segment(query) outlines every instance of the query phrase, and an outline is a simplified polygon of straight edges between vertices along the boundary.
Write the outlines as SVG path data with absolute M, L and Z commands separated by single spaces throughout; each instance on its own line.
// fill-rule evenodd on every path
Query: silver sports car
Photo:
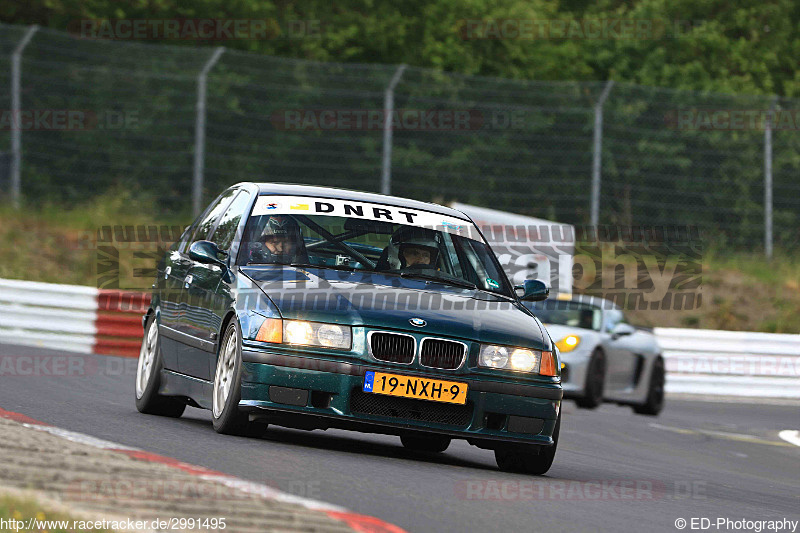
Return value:
M 665 372 L 661 351 L 652 332 L 629 324 L 622 310 L 611 301 L 595 297 L 575 295 L 567 299 L 551 299 L 526 304 L 545 325 L 560 354 L 564 398 L 573 398 L 579 407 L 594 408 L 604 401 L 630 405 L 637 414 L 657 415 L 663 408 Z

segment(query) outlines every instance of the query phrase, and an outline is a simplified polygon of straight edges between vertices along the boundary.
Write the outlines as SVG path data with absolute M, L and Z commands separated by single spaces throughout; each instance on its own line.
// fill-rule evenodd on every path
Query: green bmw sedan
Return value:
M 135 379 L 136 405 L 140 412 L 178 418 L 188 406 L 210 410 L 214 429 L 220 433 L 258 435 L 270 424 L 307 429 L 334 428 L 397 435 L 407 449 L 442 453 L 455 438 L 494 452 L 500 469 L 541 475 L 551 467 L 558 442 L 562 393 L 558 350 L 541 323 L 522 302 L 546 300 L 549 288 L 535 279 L 513 287 L 477 226 L 462 212 L 442 206 L 395 197 L 330 188 L 270 183 L 239 183 L 222 192 L 188 228 L 159 263 L 150 307 L 143 319 L 144 335 Z

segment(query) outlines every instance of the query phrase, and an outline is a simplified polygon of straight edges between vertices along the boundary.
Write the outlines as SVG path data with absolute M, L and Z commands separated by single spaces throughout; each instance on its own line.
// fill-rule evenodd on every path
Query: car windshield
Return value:
M 540 302 L 535 302 L 530 305 L 532 312 L 545 324 L 563 325 L 599 331 L 601 324 L 601 310 L 595 306 L 584 303 L 569 301 L 548 300 Z
M 336 199 L 263 195 L 258 198 L 247 224 L 239 261 L 245 264 L 278 264 L 366 272 L 375 272 L 447 284 L 468 289 L 477 289 L 513 297 L 512 289 L 493 254 L 472 223 L 466 220 L 425 211 L 387 205 Z

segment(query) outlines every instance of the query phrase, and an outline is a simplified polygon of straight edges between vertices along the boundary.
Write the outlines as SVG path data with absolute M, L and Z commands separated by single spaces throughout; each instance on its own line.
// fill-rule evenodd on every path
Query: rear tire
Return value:
M 597 349 L 592 355 L 587 369 L 586 382 L 583 396 L 576 398 L 575 401 L 578 407 L 588 409 L 593 409 L 602 404 L 604 391 L 604 386 L 606 366 L 605 355 L 601 350 Z
M 533 445 L 513 445 L 495 450 L 495 457 L 498 466 L 502 471 L 535 475 L 544 475 L 552 465 L 556 453 L 560 430 L 561 417 L 559 413 L 553 435 L 553 445 L 548 447 Z
M 138 411 L 142 413 L 177 418 L 181 416 L 185 410 L 187 404 L 176 398 L 158 394 L 163 366 L 158 325 L 153 313 L 147 319 L 138 362 L 135 386 L 135 402 Z
M 445 451 L 449 446 L 452 438 L 440 435 L 422 434 L 405 434 L 400 437 L 404 447 L 410 450 L 420 452 L 440 453 Z
M 662 358 L 658 357 L 656 361 L 654 362 L 649 384 L 647 398 L 644 404 L 633 406 L 634 413 L 651 416 L 657 416 L 663 408 L 664 402 L 664 395 L 665 373 L 664 362 Z
M 219 350 L 212 395 L 212 421 L 215 432 L 222 434 L 255 437 L 261 436 L 267 428 L 267 424 L 262 422 L 249 422 L 249 414 L 239 411 L 239 403 L 241 399 L 241 373 L 242 369 L 241 346 L 241 335 L 238 323 L 234 318 L 227 326 Z

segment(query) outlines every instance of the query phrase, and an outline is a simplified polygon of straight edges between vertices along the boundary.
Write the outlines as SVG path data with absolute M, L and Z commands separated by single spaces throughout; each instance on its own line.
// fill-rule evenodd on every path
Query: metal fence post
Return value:
M 773 118 L 777 97 L 772 97 L 765 124 L 764 153 L 764 187 L 765 185 L 764 200 L 765 234 L 765 253 L 768 260 L 771 260 L 773 255 L 773 187 L 772 164 L 772 128 Z
M 394 90 L 397 84 L 400 80 L 407 65 L 401 64 L 398 68 L 387 87 L 384 97 L 384 113 L 383 138 L 383 153 L 381 183 L 381 194 L 391 194 L 391 163 L 392 141 L 392 116 L 394 109 Z
M 21 146 L 21 60 L 24 50 L 39 29 L 38 25 L 32 25 L 26 32 L 14 50 L 11 57 L 11 115 L 12 119 L 11 136 L 11 173 L 10 180 L 12 204 L 14 208 L 20 208 L 21 190 L 21 165 L 22 161 Z
M 193 215 L 196 216 L 201 212 L 202 206 L 202 195 L 204 176 L 205 134 L 206 104 L 206 95 L 207 75 L 210 70 L 215 64 L 226 48 L 218 46 L 204 66 L 199 75 L 197 81 L 197 95 L 194 164 L 192 201 Z
M 591 194 L 591 207 L 590 214 L 592 226 L 597 227 L 599 223 L 599 212 L 601 177 L 601 161 L 602 139 L 603 107 L 614 83 L 613 80 L 609 80 L 606 85 L 597 102 L 594 109 L 594 126 L 593 149 L 592 179 Z

